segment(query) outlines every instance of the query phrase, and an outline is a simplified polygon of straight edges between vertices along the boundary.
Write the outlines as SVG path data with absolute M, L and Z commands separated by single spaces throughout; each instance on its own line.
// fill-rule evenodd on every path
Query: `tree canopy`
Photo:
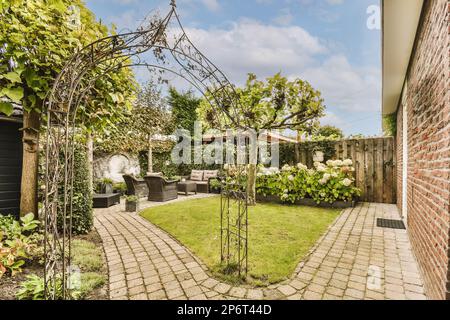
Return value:
M 12 103 L 20 104 L 26 112 L 34 111 L 41 113 L 44 107 L 43 102 L 51 87 L 57 75 L 71 56 L 78 50 L 98 39 L 107 36 L 110 31 L 107 27 L 96 21 L 94 15 L 85 6 L 81 0 L 0 0 L 0 112 L 10 116 L 12 112 Z M 131 70 L 125 68 L 98 79 L 80 108 L 80 116 L 91 125 L 102 127 L 109 124 L 122 113 L 124 109 L 129 108 L 134 89 L 134 76 Z
M 331 125 L 326 125 L 322 126 L 319 126 L 314 132 L 313 136 L 318 139 L 331 139 L 336 140 L 344 138 L 344 134 L 342 130 L 341 129 Z
M 318 118 L 323 117 L 324 106 L 320 91 L 314 89 L 307 81 L 301 79 L 289 80 L 279 73 L 263 81 L 258 80 L 255 74 L 249 74 L 244 88 L 236 88 L 237 98 L 239 101 L 237 112 L 243 116 L 249 127 L 257 131 L 264 130 L 281 129 L 302 130 L 315 124 Z M 198 110 L 199 117 L 207 127 L 213 128 L 234 127 L 229 119 L 218 114 L 221 112 L 219 106 L 214 106 L 214 99 L 207 94 L 207 99 L 203 99 Z
M 97 149 L 104 152 L 124 151 L 136 153 L 142 151 L 147 150 L 149 146 L 149 137 L 158 134 L 172 134 L 174 127 L 172 117 L 165 100 L 162 96 L 161 92 L 154 83 L 153 81 L 148 81 L 139 91 L 135 103 L 131 110 L 126 113 L 119 122 L 103 133 L 96 135 Z

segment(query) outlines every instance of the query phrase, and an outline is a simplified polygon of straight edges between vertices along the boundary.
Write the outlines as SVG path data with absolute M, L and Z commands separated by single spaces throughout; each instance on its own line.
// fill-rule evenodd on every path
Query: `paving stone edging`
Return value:
M 125 213 L 121 205 L 107 209 L 95 210 L 95 225 L 104 243 L 104 250 L 108 265 L 110 282 L 109 289 L 111 299 L 264 299 L 425 299 L 421 278 L 406 235 L 396 230 L 380 230 L 375 228 L 374 216 L 390 217 L 397 214 L 394 206 L 362 203 L 354 208 L 344 209 L 298 265 L 290 278 L 282 282 L 263 288 L 254 288 L 243 286 L 233 286 L 213 278 L 206 265 L 187 248 L 171 235 L 136 214 Z M 380 289 L 367 289 L 367 273 L 369 265 L 378 264 L 382 271 Z M 146 203 L 143 207 L 155 206 L 153 203 Z M 386 252 L 385 256 L 379 252 Z

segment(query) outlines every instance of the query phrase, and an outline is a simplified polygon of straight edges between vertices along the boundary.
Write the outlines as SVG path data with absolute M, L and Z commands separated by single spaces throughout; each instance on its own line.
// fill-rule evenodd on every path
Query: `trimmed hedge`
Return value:
M 165 152 L 158 152 L 153 151 L 152 155 L 153 165 L 153 172 L 162 172 L 165 176 L 169 177 L 178 176 L 186 176 L 190 174 L 192 170 L 218 170 L 222 167 L 219 165 L 195 164 L 183 164 L 177 165 L 172 163 L 171 158 L 171 151 Z M 145 176 L 148 166 L 148 152 L 141 152 L 139 155 L 139 162 L 141 170 L 141 175 Z
M 93 223 L 93 196 L 90 190 L 88 182 L 89 180 L 89 176 L 87 152 L 84 146 L 76 143 L 74 151 L 74 169 L 73 191 L 72 214 L 72 233 L 77 235 L 80 234 L 85 234 L 92 230 Z M 64 199 L 61 195 L 60 202 L 60 212 L 63 212 L 63 203 Z M 62 227 L 63 220 L 61 216 L 58 220 L 59 226 L 61 229 Z

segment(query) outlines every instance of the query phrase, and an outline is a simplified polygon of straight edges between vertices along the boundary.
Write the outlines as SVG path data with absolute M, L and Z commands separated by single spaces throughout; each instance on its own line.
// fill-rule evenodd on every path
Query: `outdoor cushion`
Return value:
M 195 181 L 201 181 L 203 180 L 203 176 L 204 172 L 200 170 L 192 170 L 190 177 L 190 180 Z
M 155 176 L 162 177 L 163 175 L 163 173 L 161 172 L 157 172 L 155 173 L 151 173 L 146 176 Z
M 204 173 L 203 179 L 204 181 L 208 181 L 210 177 L 211 178 L 216 178 L 218 175 L 218 170 L 205 170 Z

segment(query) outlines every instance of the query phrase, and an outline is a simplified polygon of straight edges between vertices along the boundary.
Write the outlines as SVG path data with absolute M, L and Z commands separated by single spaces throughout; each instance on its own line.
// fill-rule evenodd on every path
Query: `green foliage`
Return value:
M 122 182 L 118 182 L 120 183 L 115 183 L 113 184 L 113 188 L 114 192 L 116 192 L 122 194 L 122 195 L 126 193 L 127 189 L 126 183 Z
M 106 278 L 104 275 L 94 272 L 81 273 L 80 299 L 85 297 L 91 292 L 95 289 L 100 287 L 104 285 L 106 282 Z
M 257 193 L 266 196 L 277 196 L 284 202 L 289 202 L 293 203 L 298 200 L 308 198 L 312 199 L 319 204 L 323 202 L 332 203 L 338 201 L 352 201 L 355 197 L 360 195 L 360 190 L 354 186 L 352 161 L 347 159 L 343 161 L 339 160 L 333 161 L 331 160 L 325 165 L 321 163 L 315 163 L 315 169 L 309 169 L 301 163 L 294 166 L 285 165 L 281 171 L 277 168 L 260 168 L 257 178 L 256 185 Z
M 22 282 L 19 290 L 16 295 L 17 299 L 22 300 L 44 300 L 45 296 L 45 291 L 44 278 L 37 275 L 28 275 L 25 281 Z M 62 276 L 60 275 L 56 277 L 55 286 L 55 296 L 57 300 L 63 300 L 63 285 Z M 70 293 L 71 298 L 75 300 L 80 298 L 82 294 L 79 290 L 71 290 Z
M 95 137 L 98 152 L 108 153 L 121 151 L 126 152 L 137 153 L 144 150 L 148 150 L 150 142 L 148 137 L 157 134 L 167 134 L 172 133 L 173 129 L 172 122 L 172 116 L 168 110 L 160 92 L 151 80 L 138 92 L 137 100 L 133 107 L 123 115 L 123 116 L 116 124 Z M 159 144 L 152 142 L 152 146 Z
M 91 242 L 84 240 L 76 239 L 72 241 L 72 264 L 80 268 L 81 274 L 73 273 L 69 281 L 74 286 L 70 292 L 71 298 L 76 300 L 84 298 L 93 290 L 105 284 L 106 280 L 104 275 L 100 273 L 104 265 L 101 249 Z M 36 275 L 29 275 L 25 281 L 21 283 L 21 287 L 16 296 L 20 300 L 44 300 L 44 279 Z M 59 274 L 56 279 L 56 298 L 61 300 L 63 296 L 62 289 L 62 278 Z M 78 282 L 77 276 L 80 277 Z
M 397 113 L 395 112 L 393 113 L 388 115 L 384 115 L 383 118 L 383 132 L 385 136 L 391 136 L 395 137 L 397 133 Z
M 172 113 L 173 117 L 173 121 L 176 128 L 184 129 L 189 131 L 192 135 L 194 132 L 194 123 L 197 119 L 197 115 L 196 111 L 200 104 L 201 99 L 194 96 L 193 92 L 190 91 L 183 93 L 178 92 L 174 87 L 170 87 L 169 92 L 168 103 L 171 108 Z
M 78 50 L 95 41 L 108 35 L 107 27 L 96 21 L 94 15 L 86 7 L 82 0 L 33 0 L 23 1 L 0 0 L 0 102 L 0 111 L 8 115 L 12 113 L 11 103 L 17 103 L 22 105 L 26 111 L 36 110 L 40 114 L 44 109 L 43 102 L 55 79 L 71 56 Z M 133 95 L 135 81 L 131 69 L 124 68 L 110 73 L 98 79 L 86 94 L 79 111 L 80 118 L 84 120 L 88 128 L 103 128 L 113 123 L 124 111 L 130 107 L 130 99 Z M 79 26 L 73 25 L 75 11 L 69 10 L 69 6 L 76 6 L 79 10 Z M 81 81 L 90 81 L 94 76 L 88 72 L 87 77 Z M 93 73 L 97 72 L 106 66 L 100 65 Z
M 303 150 L 306 150 L 307 153 L 313 154 L 318 151 L 320 151 L 324 153 L 324 160 L 325 162 L 333 158 L 334 157 L 336 152 L 335 147 L 335 141 L 336 140 L 324 138 L 326 139 L 319 139 L 314 141 L 310 141 L 304 142 L 299 144 L 299 148 Z
M 100 181 L 100 183 L 105 184 L 113 185 L 114 183 L 112 179 L 108 178 L 102 178 Z
M 262 286 L 282 281 L 290 278 L 301 260 L 340 213 L 340 209 L 329 209 L 301 206 L 295 206 L 266 203 L 260 203 L 255 206 L 249 207 L 248 217 L 249 231 L 248 238 L 249 250 L 248 263 L 249 267 L 247 283 L 251 285 Z M 225 270 L 220 264 L 220 215 L 220 196 L 201 199 L 195 199 L 185 202 L 173 203 L 157 207 L 149 208 L 141 213 L 142 216 L 168 232 L 187 247 L 205 263 L 213 274 L 221 279 L 234 283 L 241 281 L 236 274 L 229 274 L 231 270 Z M 237 210 L 236 204 L 230 203 L 230 209 Z
M 283 143 L 279 144 L 279 158 L 280 164 L 288 164 L 293 165 L 298 162 L 297 161 L 296 156 L 296 152 L 295 148 L 296 144 L 294 143 Z
M 34 219 L 34 214 L 29 213 L 18 221 L 10 216 L 0 216 L 0 278 L 6 273 L 12 276 L 22 271 L 22 267 L 26 262 L 28 260 L 42 256 L 42 249 L 41 245 L 42 241 L 42 234 L 39 233 L 37 229 L 40 223 L 40 222 Z
M 89 175 L 87 153 L 85 147 L 76 143 L 74 151 L 74 166 L 77 170 L 74 170 L 73 185 L 72 217 L 72 230 L 73 234 L 85 234 L 89 232 L 93 225 L 93 211 L 92 207 L 93 203 L 93 196 L 88 185 Z M 64 198 L 61 196 L 59 204 L 60 208 L 59 212 L 63 212 Z M 63 218 L 61 215 L 58 219 L 59 227 L 62 228 Z M 70 223 L 67 219 L 66 224 Z
M 22 300 L 44 300 L 45 296 L 45 289 L 44 278 L 37 275 L 28 275 L 25 281 L 21 282 L 21 287 L 16 295 L 17 299 Z M 58 295 L 61 299 L 62 295 L 62 290 L 61 281 L 57 281 L 58 286 L 59 290 L 57 290 L 60 294 Z
M 101 271 L 103 265 L 103 261 L 101 249 L 91 242 L 84 240 L 76 239 L 72 241 L 72 263 L 80 268 L 84 272 L 96 272 Z
M 137 196 L 133 195 L 131 195 L 127 196 L 129 195 L 125 196 L 126 201 L 129 202 L 136 202 L 140 199 Z
M 278 73 L 272 77 L 267 78 L 266 81 L 261 81 L 253 74 L 248 74 L 248 79 L 244 88 L 237 88 L 236 93 L 240 103 L 239 106 L 242 110 L 237 110 L 242 124 L 257 131 L 277 129 L 288 129 L 302 131 L 316 124 L 318 119 L 323 115 L 324 109 L 323 100 L 320 92 L 316 90 L 305 80 L 297 79 L 290 81 L 285 77 Z M 205 99 L 203 99 L 198 109 L 198 114 L 204 125 L 210 128 L 223 128 L 227 126 L 233 127 L 233 123 L 229 120 L 220 115 L 222 106 L 218 106 L 214 104 L 214 99 L 207 94 Z M 233 115 L 234 111 L 228 110 Z
M 220 190 L 222 186 L 222 182 L 220 180 L 216 179 L 212 179 L 208 182 L 211 184 L 209 184 L 211 189 L 214 190 L 218 191 Z
M 214 165 L 209 165 L 204 163 L 200 164 L 190 163 L 192 164 L 182 164 L 178 165 L 173 163 L 171 160 L 171 151 L 166 151 L 162 152 L 154 151 L 152 156 L 153 164 L 153 172 L 162 172 L 164 176 L 168 177 L 181 176 L 185 176 L 190 175 L 192 170 L 215 170 L 220 169 L 220 165 L 212 164 Z M 145 152 L 141 152 L 139 155 L 139 162 L 141 170 L 141 174 L 143 177 L 146 173 L 146 169 L 148 166 L 148 154 Z M 194 150 L 192 150 L 192 155 L 191 159 L 194 159 Z
M 328 125 L 324 125 L 326 126 L 321 126 L 316 129 L 314 133 L 315 140 L 322 140 L 326 139 L 331 140 L 339 140 L 343 138 L 344 138 L 344 134 L 342 130 L 341 129 L 334 126 Z

